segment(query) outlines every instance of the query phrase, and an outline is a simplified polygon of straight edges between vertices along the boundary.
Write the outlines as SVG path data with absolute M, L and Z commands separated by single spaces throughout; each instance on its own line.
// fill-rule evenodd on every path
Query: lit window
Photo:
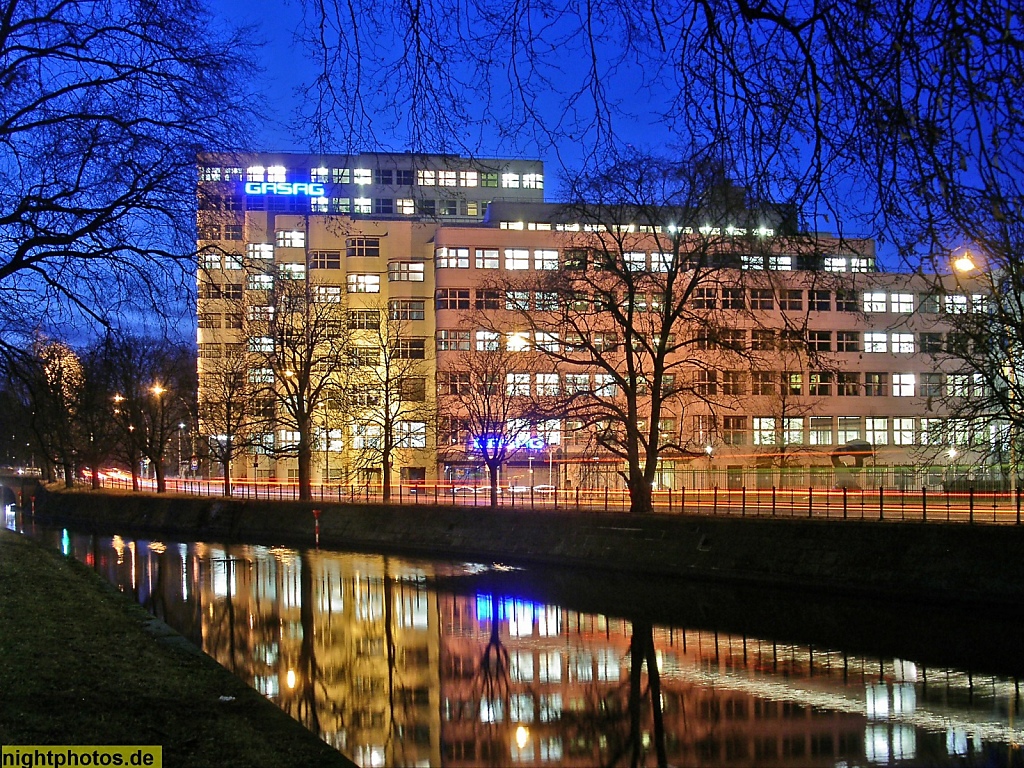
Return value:
M 306 270 L 305 264 L 297 263 L 283 263 L 278 265 L 278 270 L 279 276 L 283 279 L 289 279 L 300 280 L 304 278 Z
M 478 269 L 497 269 L 499 265 L 499 251 L 496 249 L 475 249 L 475 267 Z
M 425 266 L 423 262 L 392 262 L 388 264 L 388 280 L 391 282 L 399 281 L 418 282 L 423 282 L 425 277 Z
M 245 172 L 242 168 L 236 167 L 226 167 L 224 170 L 224 181 L 242 181 L 245 176 Z
M 200 181 L 205 182 L 216 182 L 221 180 L 221 167 L 214 167 L 200 166 Z
M 501 186 L 504 188 L 520 188 L 520 176 L 516 173 L 503 173 L 501 176 Z
M 769 255 L 768 260 L 768 269 L 775 271 L 791 271 L 793 268 L 793 260 L 791 255 Z
M 558 270 L 558 250 L 534 250 L 534 268 L 540 270 Z
M 273 353 L 275 346 L 273 337 L 261 336 L 258 337 L 253 337 L 248 340 L 248 348 L 250 352 L 257 353 Z
M 809 441 L 811 445 L 832 445 L 832 417 L 828 416 L 822 417 L 812 417 L 809 417 Z
M 456 186 L 457 172 L 450 170 L 442 170 L 437 172 L 437 185 L 442 186 L 452 187 Z
M 481 187 L 498 188 L 498 174 L 495 172 L 484 172 L 480 174 Z
M 673 254 L 669 252 L 651 252 L 650 268 L 652 272 L 668 272 L 671 270 L 674 260 Z
M 271 166 L 266 169 L 267 181 L 277 183 L 286 181 L 286 170 L 284 166 Z
M 893 421 L 893 445 L 914 445 L 915 419 L 911 418 L 895 418 Z
M 776 430 L 776 419 L 773 417 L 753 417 L 753 445 L 774 445 L 777 443 Z
M 541 332 L 535 332 L 535 344 L 537 349 L 549 352 L 559 352 L 559 337 L 557 333 Z
M 892 395 L 895 397 L 911 397 L 915 395 L 916 382 L 916 378 L 915 374 L 908 374 L 893 374 L 892 383 Z
M 824 269 L 828 272 L 847 272 L 847 261 L 845 257 L 826 257 L 824 261 Z
M 341 303 L 342 299 L 341 286 L 316 286 L 315 293 L 315 301 L 319 303 Z
M 442 247 L 435 249 L 435 267 L 439 269 L 444 268 L 460 268 L 465 269 L 469 267 L 469 248 L 454 248 Z
M 893 333 L 891 336 L 891 350 L 895 353 L 914 353 L 915 349 L 915 341 L 913 333 Z
M 316 183 L 326 183 L 329 179 L 329 170 L 325 167 L 319 167 L 310 169 L 310 181 Z
M 250 290 L 269 290 L 273 288 L 273 276 L 266 274 L 255 274 L 247 276 L 246 287 Z
M 347 289 L 348 293 L 380 293 L 380 276 L 368 274 L 349 274 L 347 277 Z
M 536 392 L 538 396 L 558 396 L 560 392 L 559 374 L 555 373 L 538 373 L 536 376 Z
M 415 215 L 415 202 L 411 199 L 397 199 L 396 204 L 397 212 L 402 215 Z
M 310 201 L 311 212 L 316 213 L 325 213 L 329 212 L 329 202 L 327 197 L 312 197 Z
M 531 347 L 530 342 L 530 334 L 527 332 L 510 332 L 506 334 L 506 349 L 510 352 L 519 352 L 530 351 Z
M 802 445 L 804 442 L 804 420 L 801 416 L 782 419 L 783 427 L 783 443 L 786 445 Z
M 885 312 L 887 309 L 886 293 L 882 292 L 865 292 L 862 297 L 864 312 Z
M 625 252 L 623 255 L 625 266 L 627 271 L 634 272 L 642 271 L 646 270 L 647 260 L 645 252 Z
M 360 214 L 368 214 L 372 213 L 372 202 L 370 198 L 355 198 L 353 201 L 353 213 Z
M 331 175 L 333 183 L 338 184 L 346 184 L 350 183 L 351 177 L 350 169 L 346 168 L 331 168 Z
M 865 439 L 874 446 L 883 446 L 888 444 L 888 418 L 868 417 L 865 421 Z
M 529 269 L 529 251 L 526 249 L 505 249 L 505 270 L 525 270 Z
M 225 253 L 223 257 L 223 268 L 226 270 L 242 270 L 244 267 L 242 254 L 230 253 Z
M 509 396 L 521 396 L 528 397 L 531 392 L 531 378 L 529 373 L 508 373 L 506 376 L 506 394 Z
M 248 379 L 250 383 L 272 383 L 274 380 L 273 370 L 270 368 L 255 368 L 248 371 Z
M 473 170 L 467 171 L 459 171 L 459 185 L 465 187 L 477 187 L 479 184 L 479 175 L 477 171 Z
M 439 330 L 436 334 L 436 343 L 438 351 L 470 351 L 470 332 L 459 330 Z
M 944 306 L 946 312 L 950 314 L 965 314 L 968 310 L 968 300 L 966 295 L 950 295 L 945 297 Z
M 762 255 L 756 254 L 743 253 L 741 256 L 741 267 L 744 269 L 760 270 L 764 269 L 764 259 Z
M 857 273 L 864 273 L 872 270 L 874 263 L 873 259 L 857 257 L 851 257 L 849 261 L 850 263 L 850 271 Z
M 276 243 L 278 247 L 290 247 L 301 248 L 305 246 L 305 232 L 300 230 L 278 230 L 276 233 Z
M 351 213 L 351 199 L 347 197 L 332 197 L 330 200 L 330 211 L 336 213 Z
M 372 183 L 372 170 L 364 168 L 353 169 L 353 182 L 358 185 L 367 185 Z
M 599 397 L 615 397 L 617 393 L 617 386 L 611 374 L 595 374 L 595 389 L 594 394 Z
M 479 330 L 475 332 L 476 340 L 476 347 L 477 351 L 497 351 L 499 347 L 498 332 Z
M 883 353 L 888 351 L 888 341 L 887 334 L 878 332 L 864 332 L 864 352 Z
M 522 187 L 529 189 L 543 189 L 544 181 L 543 174 L 536 173 L 532 174 L 524 174 L 522 177 Z
M 265 178 L 266 170 L 264 166 L 252 166 L 247 168 L 246 173 L 246 180 L 252 182 L 262 182 L 266 180 Z
M 436 179 L 436 170 L 420 169 L 417 172 L 417 184 L 421 186 L 435 186 L 437 182 Z
M 862 425 L 860 416 L 847 417 L 839 416 L 838 421 L 837 442 L 841 445 L 857 440 L 862 439 L 861 431 Z
M 913 294 L 905 293 L 894 293 L 890 295 L 891 311 L 895 313 L 912 313 L 914 308 L 914 299 Z

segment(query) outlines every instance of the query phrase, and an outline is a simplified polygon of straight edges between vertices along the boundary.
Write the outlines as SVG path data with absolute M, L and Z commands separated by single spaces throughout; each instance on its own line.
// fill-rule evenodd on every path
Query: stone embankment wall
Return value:
M 593 568 L 636 576 L 651 575 L 818 590 L 836 594 L 882 595 L 917 600 L 1021 604 L 1024 600 L 1024 526 L 756 518 L 735 518 L 661 515 L 639 518 L 624 514 L 578 513 L 422 505 L 393 506 L 226 500 L 193 497 L 42 491 L 36 500 L 35 515 L 41 521 L 58 521 L 83 532 L 135 534 L 190 540 L 312 546 L 314 542 L 314 509 L 318 509 L 321 548 L 381 550 L 450 559 Z

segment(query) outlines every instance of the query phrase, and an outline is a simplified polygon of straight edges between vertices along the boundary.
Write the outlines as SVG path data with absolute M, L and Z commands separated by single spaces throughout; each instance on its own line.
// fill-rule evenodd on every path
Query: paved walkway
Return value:
M 79 563 L 68 560 L 9 530 L 0 529 L 0 743 L 7 745 L 160 745 L 165 766 L 349 766 L 354 765 L 280 710 Z

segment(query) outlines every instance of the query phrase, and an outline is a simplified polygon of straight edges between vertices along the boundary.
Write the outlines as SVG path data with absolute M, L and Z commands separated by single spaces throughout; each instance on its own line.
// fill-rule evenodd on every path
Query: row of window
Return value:
M 907 397 L 938 398 L 944 396 L 962 398 L 985 396 L 987 390 L 981 374 L 939 373 L 831 372 L 722 371 L 699 370 L 694 375 L 694 388 L 697 394 L 705 396 L 742 396 L 749 395 L 839 397 L 867 396 L 872 397 Z
M 321 166 L 309 169 L 308 181 L 315 183 L 402 186 L 432 186 L 472 188 L 543 189 L 544 178 L 542 173 L 524 173 L 444 169 L 330 168 Z M 234 182 L 238 181 L 279 183 L 287 181 L 288 171 L 284 166 L 265 166 L 255 165 L 247 167 L 199 166 L 199 178 L 201 182 Z
M 865 440 L 874 446 L 976 446 L 983 445 L 997 438 L 998 426 L 984 422 L 960 418 L 864 417 L 857 416 L 763 417 L 732 416 L 722 417 L 720 429 L 714 415 L 693 416 L 693 442 L 711 444 L 718 438 L 723 444 L 740 446 L 750 444 L 757 446 L 801 445 L 820 446 L 842 445 L 854 441 Z

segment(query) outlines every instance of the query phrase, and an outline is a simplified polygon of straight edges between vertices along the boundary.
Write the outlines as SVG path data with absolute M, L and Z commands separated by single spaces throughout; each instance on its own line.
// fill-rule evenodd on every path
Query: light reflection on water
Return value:
M 869 766 L 874 765 L 1020 765 L 1019 688 L 1014 679 L 921 665 L 907 659 L 880 659 L 723 633 L 630 621 L 473 589 L 471 579 L 490 570 L 477 564 L 452 564 L 378 555 L 82 536 L 59 530 L 36 533 L 94 568 L 328 742 L 364 766 L 439 766 L 658 765 L 658 751 L 669 765 Z

